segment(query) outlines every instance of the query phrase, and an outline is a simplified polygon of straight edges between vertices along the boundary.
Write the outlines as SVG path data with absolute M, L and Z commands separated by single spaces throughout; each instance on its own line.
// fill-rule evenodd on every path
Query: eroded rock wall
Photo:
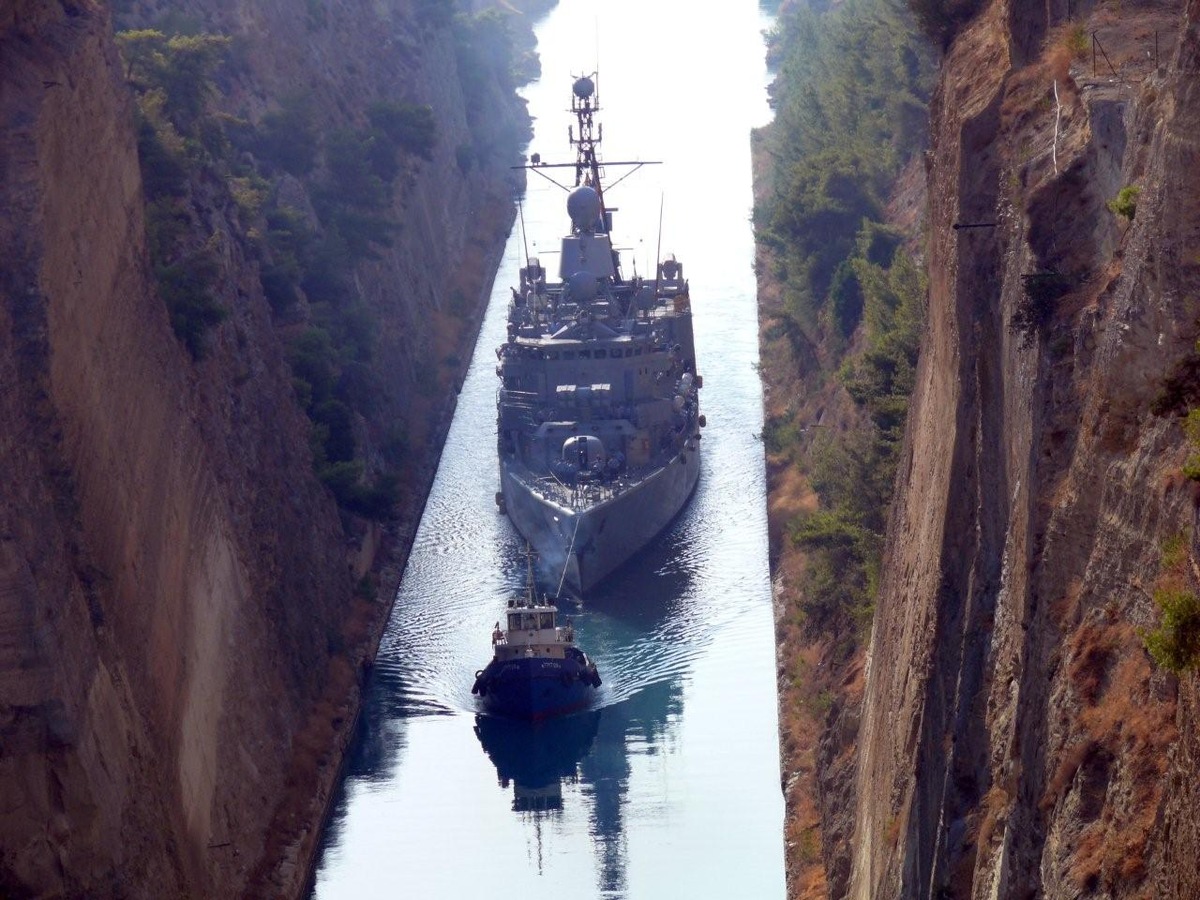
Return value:
M 311 474 L 304 419 L 290 399 L 289 378 L 260 307 L 242 301 L 207 361 L 194 369 L 172 331 L 146 268 L 140 177 L 129 102 L 104 11 L 93 4 L 18 4 L 3 36 L 4 207 L 5 463 L 5 664 L 1 679 L 5 718 L 20 740 L 4 740 L 4 868 L 11 893 L 89 895 L 138 889 L 158 895 L 227 893 L 258 854 L 293 751 L 292 740 L 326 683 L 332 641 L 350 592 L 335 509 Z
M 1200 272 L 1196 134 L 1200 134 L 1196 55 L 1200 44 L 1200 5 L 1167 3 L 1075 10 L 1115 58 L 1112 75 L 1093 75 L 1089 58 L 1070 59 L 1062 11 L 1010 0 L 990 4 L 957 36 L 945 58 L 932 112 L 929 318 L 869 655 L 860 739 L 850 895 L 857 897 L 1191 896 L 1196 893 L 1196 675 L 1174 676 L 1153 664 L 1140 636 L 1160 621 L 1153 594 L 1164 585 L 1197 590 L 1197 489 L 1179 473 L 1190 451 L 1177 416 L 1154 411 L 1169 376 L 1195 349 Z M 1111 212 L 1106 204 L 1124 184 L 1142 188 L 1132 222 Z M 1144 64 L 1152 49 L 1162 54 L 1159 69 Z
M 221 269 L 214 289 L 229 313 L 196 360 L 174 334 L 150 272 L 133 113 L 106 6 L 94 0 L 15 0 L 0 11 L 0 522 L 0 896 L 294 897 L 301 886 L 356 710 L 362 661 L 373 653 L 423 494 L 418 491 L 390 538 L 368 542 L 347 532 L 333 500 L 313 472 L 307 419 L 296 402 L 279 335 L 253 265 L 219 204 L 208 212 Z M 338 4 L 326 27 L 305 25 L 305 2 L 175 4 L 251 41 L 248 67 L 231 88 L 251 112 L 289 85 L 303 84 L 322 100 L 329 127 L 360 115 L 385 78 L 404 79 L 412 101 L 434 105 L 442 143 L 397 199 L 405 230 L 389 252 L 357 273 L 383 338 L 376 364 L 387 397 L 379 415 L 423 416 L 413 431 L 425 438 L 409 458 L 418 486 L 432 471 L 453 395 L 451 374 L 426 384 L 424 409 L 409 401 L 422 366 L 450 351 L 469 359 L 473 315 L 481 308 L 512 213 L 507 158 L 485 159 L 467 175 L 455 163 L 458 143 L 524 127 L 523 108 L 499 88 L 492 120 L 470 130 L 450 44 L 388 49 L 411 29 L 381 30 L 380 23 L 412 14 L 406 4 Z M 378 600 L 354 594 L 358 575 L 383 569 Z M 430 332 L 421 325 L 444 312 L 451 325 Z M 453 290 L 467 297 L 457 310 L 447 309 Z

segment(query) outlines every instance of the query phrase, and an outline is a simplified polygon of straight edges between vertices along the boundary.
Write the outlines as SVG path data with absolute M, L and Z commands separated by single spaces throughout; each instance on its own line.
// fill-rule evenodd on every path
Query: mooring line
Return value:
M 571 556 L 581 517 L 577 515 L 572 537 L 568 547 L 567 554 L 565 558 L 559 585 L 555 595 L 556 601 L 561 594 L 569 561 Z

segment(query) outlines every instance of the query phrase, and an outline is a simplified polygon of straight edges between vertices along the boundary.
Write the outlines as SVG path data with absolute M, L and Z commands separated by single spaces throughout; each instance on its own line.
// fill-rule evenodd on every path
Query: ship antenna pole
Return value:
M 526 263 L 526 269 L 529 265 L 529 255 L 525 225 L 523 215 L 523 205 L 521 197 L 519 195 L 517 199 L 520 219 L 522 241 Z
M 527 571 L 527 605 L 535 605 L 536 599 L 534 588 L 534 580 L 532 563 L 533 555 L 533 549 L 527 541 L 526 551 Z
M 656 254 L 655 302 L 657 303 L 660 285 L 661 269 L 661 240 L 663 215 L 664 195 L 660 194 L 660 213 Z

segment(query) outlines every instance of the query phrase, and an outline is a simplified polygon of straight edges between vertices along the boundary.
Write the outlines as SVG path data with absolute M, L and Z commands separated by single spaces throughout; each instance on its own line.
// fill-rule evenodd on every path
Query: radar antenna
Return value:
M 578 138 L 575 125 L 568 129 L 569 143 L 576 148 L 576 161 L 572 163 L 549 163 L 542 161 L 540 154 L 532 153 L 529 163 L 512 167 L 534 172 L 569 193 L 581 187 L 591 188 L 596 194 L 599 201 L 599 223 L 605 233 L 611 232 L 611 214 L 616 209 L 609 208 L 605 199 L 601 165 L 598 150 L 603 138 L 603 127 L 594 121 L 595 114 L 600 111 L 597 73 L 574 78 L 571 110 L 577 119 Z M 603 167 L 621 166 L 632 168 L 609 186 L 609 189 L 645 165 L 658 165 L 660 161 L 606 161 Z M 575 178 L 573 188 L 556 180 L 544 171 L 559 168 L 574 168 Z

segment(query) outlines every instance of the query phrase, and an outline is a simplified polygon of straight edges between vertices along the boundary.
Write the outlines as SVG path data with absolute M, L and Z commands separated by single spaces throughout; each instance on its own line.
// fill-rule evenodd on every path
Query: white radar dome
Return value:
M 576 188 L 569 194 L 567 202 L 568 214 L 574 226 L 580 230 L 590 232 L 594 230 L 599 221 L 601 208 L 599 195 L 594 188 L 585 185 Z
M 580 99 L 586 99 L 592 96 L 596 86 L 590 77 L 584 76 L 579 78 L 574 82 L 573 89 L 574 95 Z

